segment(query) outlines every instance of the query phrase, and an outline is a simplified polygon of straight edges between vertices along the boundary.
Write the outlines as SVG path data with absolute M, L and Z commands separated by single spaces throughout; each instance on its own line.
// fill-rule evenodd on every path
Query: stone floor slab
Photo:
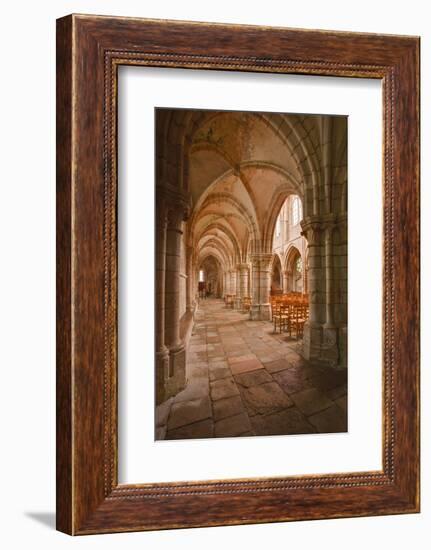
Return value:
M 293 407 L 283 411 L 268 415 L 256 415 L 250 418 L 250 420 L 256 435 L 285 435 L 315 433 L 317 429 L 309 423 L 305 417 L 296 407 Z
M 197 439 L 210 438 L 214 437 L 214 424 L 212 420 L 208 419 L 201 421 L 178 428 L 167 432 L 165 439 L 169 440 L 188 439 Z
M 200 343 L 202 344 L 193 344 L 189 347 L 191 353 L 194 353 L 206 351 L 206 347 L 207 347 L 205 343 Z
M 211 403 L 209 397 L 204 397 L 188 401 L 173 403 L 170 412 L 168 420 L 168 431 L 189 424 L 212 417 Z
M 233 374 L 238 374 L 246 372 L 255 371 L 253 370 L 263 369 L 262 363 L 257 359 L 250 359 L 236 363 L 231 363 L 230 366 Z
M 310 388 L 294 394 L 290 396 L 294 402 L 299 409 L 307 416 L 311 415 L 317 412 L 327 408 L 334 404 L 328 397 L 318 390 L 314 388 Z
M 266 370 L 271 373 L 275 373 L 289 368 L 292 367 L 291 363 L 290 363 L 284 359 L 276 359 L 276 360 L 269 362 L 265 362 L 264 365 Z
M 224 378 L 210 383 L 211 398 L 214 401 L 240 394 L 239 391 L 233 379 L 234 378 Z
M 209 396 L 209 385 L 208 376 L 198 376 L 200 377 L 195 377 L 187 384 L 185 389 L 178 393 L 174 398 L 175 403 L 193 400 Z
M 322 391 L 328 391 L 347 383 L 347 373 L 346 369 L 341 370 L 329 369 L 327 371 L 320 374 L 312 377 L 311 379 L 312 385 Z
M 220 420 L 214 424 L 214 429 L 215 437 L 231 437 L 240 435 L 246 432 L 250 432 L 252 429 L 248 415 L 244 413 Z
M 347 395 L 344 395 L 335 400 L 335 403 L 345 412 L 347 412 Z
M 209 369 L 207 365 L 203 366 L 199 366 L 195 365 L 191 364 L 193 365 L 187 365 L 186 369 L 187 375 L 187 379 L 189 382 L 194 380 L 195 379 L 200 378 L 204 378 L 208 379 L 209 373 Z
M 347 432 L 347 413 L 335 404 L 330 407 L 308 418 L 309 422 L 321 433 L 332 433 Z
M 158 441 L 166 439 L 167 431 L 166 425 L 162 425 L 164 426 L 157 426 L 155 432 L 155 440 Z
M 213 406 L 213 412 L 214 420 L 217 421 L 222 419 L 240 414 L 245 412 L 241 397 L 238 395 L 214 401 Z
M 158 427 L 166 425 L 170 410 L 173 402 L 173 398 L 170 398 L 164 402 L 156 407 L 155 415 L 156 419 L 156 426 Z
M 228 378 L 232 376 L 231 370 L 227 366 L 223 365 L 219 365 L 217 363 L 210 367 L 209 372 L 209 380 L 212 382 L 219 379 Z
M 285 409 L 293 405 L 292 401 L 275 382 L 270 382 L 260 385 L 241 389 L 241 397 L 248 410 L 253 414 L 268 414 Z
M 228 357 L 228 361 L 229 365 L 249 360 L 257 360 L 256 355 L 248 353 L 249 354 L 245 354 L 237 356 L 230 356 Z
M 282 371 L 273 373 L 273 377 L 284 391 L 289 395 L 295 393 L 300 392 L 304 390 L 312 387 L 309 381 L 300 376 L 298 376 L 296 372 L 291 369 L 287 369 Z
M 242 386 L 247 388 L 253 386 L 259 385 L 267 382 L 271 382 L 274 380 L 269 373 L 264 369 L 260 369 L 253 371 L 235 375 L 234 376 L 236 383 Z
M 348 385 L 344 384 L 342 385 L 334 388 L 325 392 L 328 397 L 334 401 L 341 397 L 346 396 L 347 398 L 347 386 Z

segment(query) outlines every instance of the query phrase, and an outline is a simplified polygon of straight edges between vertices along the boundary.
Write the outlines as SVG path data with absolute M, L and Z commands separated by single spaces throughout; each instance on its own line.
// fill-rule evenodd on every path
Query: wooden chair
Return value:
M 280 329 L 280 333 L 284 330 L 289 330 L 289 319 L 288 306 L 282 302 L 276 302 L 272 311 L 272 318 L 274 326 L 274 332 L 277 332 L 277 327 Z
M 246 312 L 251 310 L 251 297 L 249 296 L 245 296 L 242 300 L 242 310 Z
M 231 307 L 233 310 L 235 303 L 235 299 L 236 295 L 231 294 L 227 294 L 225 298 L 226 307 Z
M 294 304 L 292 310 L 289 322 L 289 333 L 290 337 L 294 328 L 296 339 L 303 337 L 304 326 L 306 321 L 308 318 L 308 304 L 297 302 L 299 303 Z

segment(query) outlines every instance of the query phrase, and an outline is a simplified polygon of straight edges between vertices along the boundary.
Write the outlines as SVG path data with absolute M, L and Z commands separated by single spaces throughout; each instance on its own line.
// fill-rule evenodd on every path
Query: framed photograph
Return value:
M 57 20 L 57 529 L 72 535 L 99 533 L 419 512 L 419 37 L 75 15 Z

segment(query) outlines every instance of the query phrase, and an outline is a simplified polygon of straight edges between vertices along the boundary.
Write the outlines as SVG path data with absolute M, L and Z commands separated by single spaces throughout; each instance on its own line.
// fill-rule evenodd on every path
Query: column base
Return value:
M 339 363 L 340 367 L 347 368 L 348 362 L 348 331 L 347 326 L 343 326 L 339 328 L 338 336 L 339 346 L 338 344 L 339 350 Z
M 250 314 L 250 319 L 253 320 L 271 320 L 271 307 L 269 303 L 267 304 L 253 304 L 251 305 Z
M 318 324 L 314 324 L 306 323 L 304 328 L 303 345 L 303 354 L 306 359 L 312 362 L 316 362 L 331 366 L 347 366 L 347 358 L 346 354 L 343 360 L 339 350 L 341 342 L 339 337 L 340 329 L 337 327 L 330 327 Z M 345 348 L 347 341 L 347 329 L 345 332 Z
M 157 405 L 163 402 L 167 399 L 166 394 L 166 388 L 167 382 L 169 375 L 169 351 L 165 346 L 162 350 L 156 352 L 155 356 L 156 378 L 156 403 Z
M 186 383 L 186 351 L 183 345 L 175 348 L 171 348 L 169 351 L 169 377 L 166 386 L 166 399 L 175 395 L 185 387 Z
M 197 302 L 194 300 L 192 303 L 186 306 L 186 312 L 189 313 L 194 314 L 197 308 Z

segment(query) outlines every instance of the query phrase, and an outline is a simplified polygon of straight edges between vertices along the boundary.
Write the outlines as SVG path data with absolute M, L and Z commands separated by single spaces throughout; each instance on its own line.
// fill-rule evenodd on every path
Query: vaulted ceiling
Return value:
M 324 125 L 322 121 L 331 117 L 267 113 L 165 109 L 158 109 L 157 113 L 158 155 L 158 180 L 181 189 L 190 195 L 191 211 L 187 229 L 188 244 L 192 246 L 201 262 L 211 255 L 225 268 L 246 260 L 250 247 L 256 242 L 262 247 L 271 247 L 275 221 L 284 201 L 289 194 L 299 195 L 304 203 L 304 215 L 315 206 L 323 175 L 321 167 L 325 151 L 322 146 Z M 345 145 L 340 142 L 338 150 Z

